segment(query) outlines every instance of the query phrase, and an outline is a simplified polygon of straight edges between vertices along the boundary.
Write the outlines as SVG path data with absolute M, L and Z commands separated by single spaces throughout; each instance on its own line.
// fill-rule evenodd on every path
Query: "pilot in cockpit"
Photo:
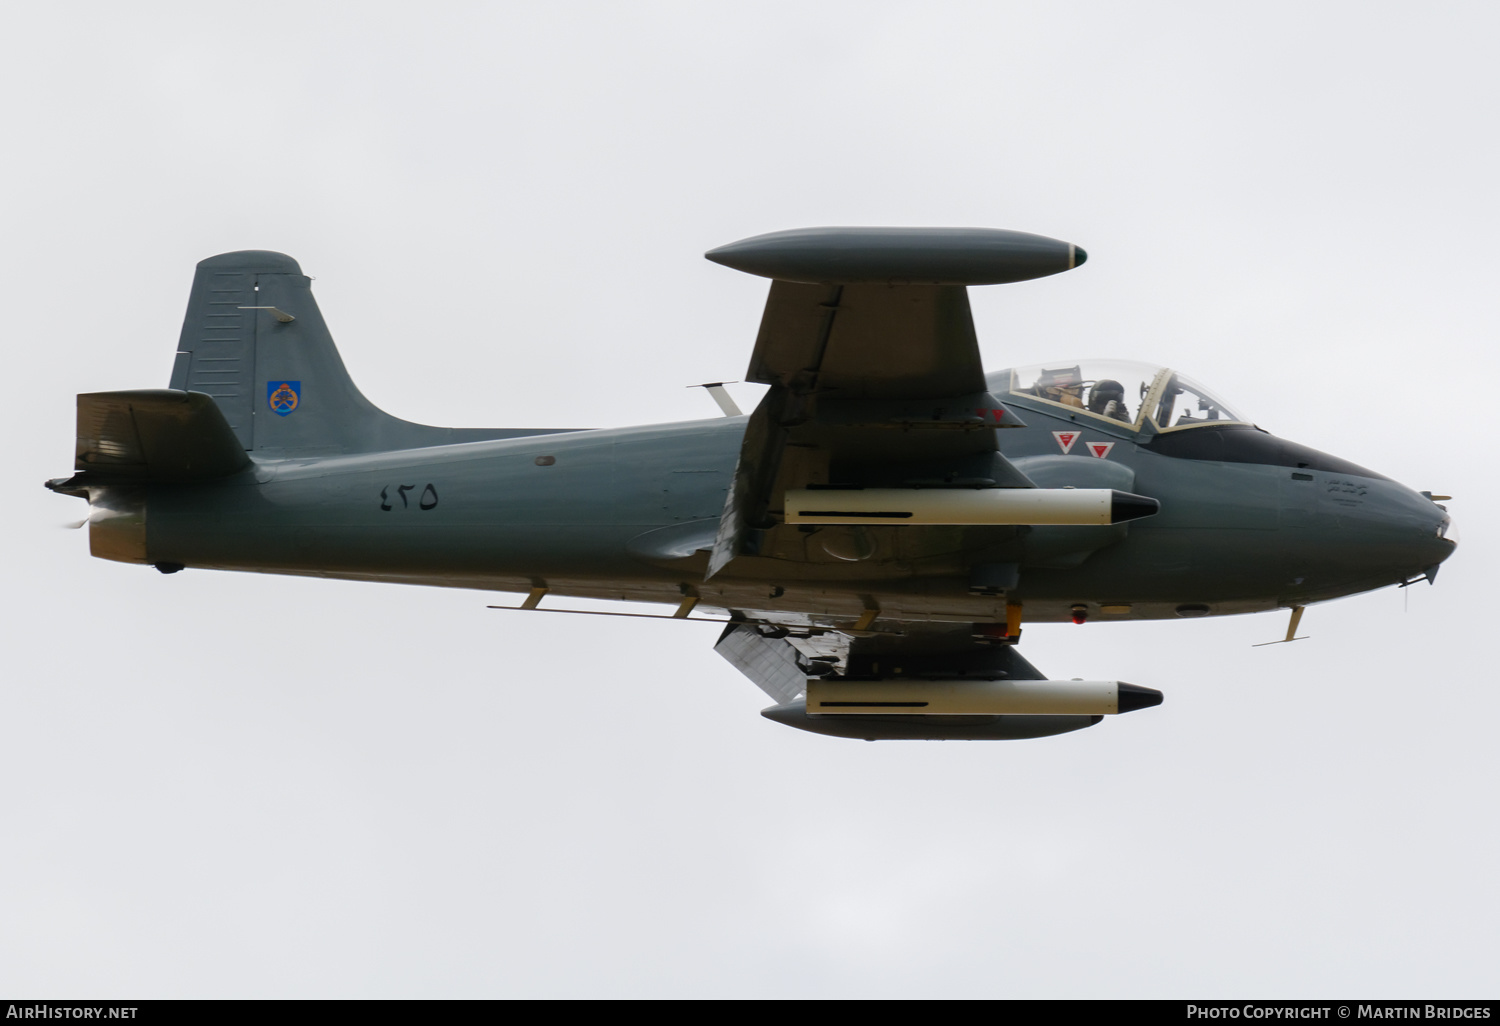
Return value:
M 1087 409 L 1091 412 L 1129 424 L 1130 419 L 1124 396 L 1124 389 L 1120 382 L 1110 379 L 1101 379 L 1093 384 L 1087 404 Z

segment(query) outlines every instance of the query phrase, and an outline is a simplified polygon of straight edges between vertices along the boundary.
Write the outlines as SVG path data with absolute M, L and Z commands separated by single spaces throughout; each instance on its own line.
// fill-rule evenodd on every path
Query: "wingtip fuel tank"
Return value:
M 1088 256 L 1081 248 L 1060 240 L 1018 231 L 978 228 L 847 227 L 818 227 L 775 232 L 740 240 L 709 251 L 705 258 L 727 267 L 768 278 L 794 282 L 846 284 L 895 281 L 958 285 L 979 285 L 1013 283 L 1060 273 L 1082 264 Z
M 890 715 L 851 716 L 830 716 L 810 715 L 802 702 L 796 701 L 761 709 L 762 716 L 776 723 L 821 735 L 871 741 L 878 740 L 1028 740 L 1072 732 L 1095 725 L 1104 718 L 1099 715 L 1004 715 L 929 717 Z

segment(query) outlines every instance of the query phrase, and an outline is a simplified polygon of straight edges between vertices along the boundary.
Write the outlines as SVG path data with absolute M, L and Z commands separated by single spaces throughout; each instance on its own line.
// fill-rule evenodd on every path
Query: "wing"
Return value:
M 1023 233 L 976 229 L 821 228 L 775 233 L 732 244 L 707 254 L 716 262 L 774 279 L 746 379 L 772 386 L 750 419 L 709 566 L 710 578 L 739 556 L 771 553 L 766 534 L 782 523 L 785 490 L 813 486 L 923 486 L 1029 487 L 1031 483 L 998 453 L 995 430 L 1023 424 L 987 390 L 965 286 L 1016 281 L 1057 273 L 1083 262 L 1087 255 L 1070 244 Z
M 839 399 L 931 400 L 984 392 L 986 388 L 966 290 L 963 286 L 874 283 L 827 285 L 776 281 L 771 287 L 747 378 L 803 394 L 824 393 Z

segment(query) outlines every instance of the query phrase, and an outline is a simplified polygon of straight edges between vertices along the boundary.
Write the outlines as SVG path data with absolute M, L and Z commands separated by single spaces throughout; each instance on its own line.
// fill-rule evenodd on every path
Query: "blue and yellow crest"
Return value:
M 296 409 L 300 401 L 300 381 L 272 381 L 267 383 L 268 404 L 271 410 L 280 416 L 287 416 Z

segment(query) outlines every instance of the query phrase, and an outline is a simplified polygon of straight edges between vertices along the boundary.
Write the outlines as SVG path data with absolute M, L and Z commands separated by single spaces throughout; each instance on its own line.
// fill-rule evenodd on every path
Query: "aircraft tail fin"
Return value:
M 313 296 L 309 279 L 291 257 L 270 251 L 238 251 L 209 258 L 198 263 L 169 388 L 211 397 L 243 449 L 269 455 L 328 454 L 382 451 L 544 433 L 535 429 L 458 429 L 419 425 L 391 416 L 370 403 L 351 380 Z

